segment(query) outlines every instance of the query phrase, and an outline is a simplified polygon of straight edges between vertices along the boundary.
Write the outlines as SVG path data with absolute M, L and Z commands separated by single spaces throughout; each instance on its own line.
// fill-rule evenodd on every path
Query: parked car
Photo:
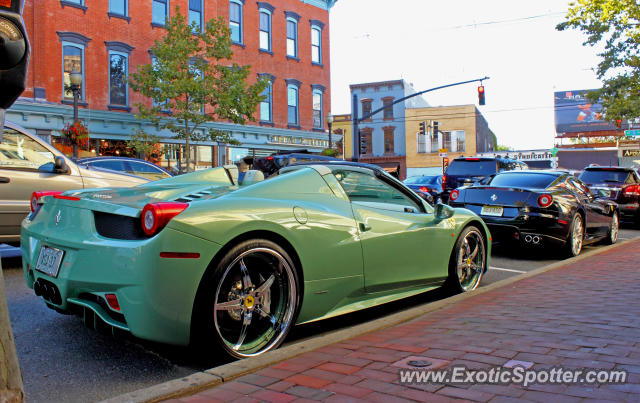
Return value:
M 516 160 L 505 158 L 479 157 L 462 157 L 452 160 L 442 179 L 442 193 L 439 195 L 444 202 L 448 202 L 450 192 L 455 189 L 462 186 L 469 186 L 476 183 L 481 184 L 486 183 L 493 176 L 500 172 L 528 169 L 528 166 L 523 162 Z
M 585 168 L 579 177 L 594 193 L 600 197 L 615 201 L 618 205 L 620 214 L 620 219 L 633 222 L 640 226 L 640 177 L 635 169 L 627 167 L 611 166 L 590 166 Z
M 266 157 L 252 158 L 245 159 L 252 169 L 262 171 L 265 177 L 269 177 L 275 173 L 280 169 L 287 166 L 298 163 L 335 161 L 340 161 L 342 160 L 332 157 L 307 153 L 295 152 L 285 152 L 283 153 L 275 153 Z
M 555 171 L 512 171 L 498 174 L 490 180 L 488 184 L 460 188 L 452 191 L 450 197 L 452 206 L 466 208 L 480 215 L 490 229 L 494 241 L 513 241 L 534 247 L 541 247 L 554 244 L 565 249 L 569 256 L 578 256 L 584 244 L 602 241 L 611 245 L 617 241 L 619 224 L 619 210 L 616 203 L 608 199 L 596 197 L 581 180 L 567 173 Z
M 420 176 L 413 176 L 404 180 L 403 183 L 415 192 L 429 198 L 433 201 L 437 200 L 442 190 L 442 175 L 424 175 Z
M 31 193 L 39 190 L 58 191 L 97 187 L 127 187 L 149 182 L 139 177 L 102 170 L 90 170 L 77 165 L 52 146 L 37 136 L 31 134 L 22 127 L 7 121 L 4 126 L 3 138 L 0 144 L 0 242 L 19 242 L 20 222 L 29 214 Z
M 94 167 L 132 174 L 145 178 L 152 181 L 167 178 L 173 176 L 170 172 L 155 164 L 145 160 L 126 157 L 105 156 L 101 157 L 90 157 L 78 159 L 76 162 L 81 165 L 88 167 Z
M 89 323 L 107 324 L 144 339 L 180 345 L 202 342 L 209 347 L 217 345 L 222 352 L 237 358 L 256 356 L 279 346 L 292 326 L 355 311 L 445 285 L 458 293 L 475 289 L 489 266 L 488 230 L 476 214 L 441 204 L 434 208 L 380 168 L 362 164 L 342 162 L 285 167 L 266 181 L 260 171 L 248 170 L 240 183 L 236 165 L 199 171 L 141 185 L 130 189 L 103 189 L 67 192 L 57 197 L 45 196 L 38 200 L 37 209 L 22 223 L 23 266 L 27 285 L 59 312 L 81 311 Z

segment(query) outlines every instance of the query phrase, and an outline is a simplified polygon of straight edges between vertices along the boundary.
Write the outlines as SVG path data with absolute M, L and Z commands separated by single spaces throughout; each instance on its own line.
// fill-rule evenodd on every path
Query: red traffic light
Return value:
M 616 125 L 618 128 L 622 128 L 621 127 L 622 120 L 621 119 L 617 119 L 616 121 Z
M 478 101 L 479 105 L 485 105 L 485 90 L 483 85 L 479 85 L 481 86 L 478 86 Z

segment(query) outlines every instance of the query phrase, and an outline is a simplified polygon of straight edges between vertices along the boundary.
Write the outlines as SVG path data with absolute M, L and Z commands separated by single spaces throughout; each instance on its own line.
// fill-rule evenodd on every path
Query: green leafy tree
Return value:
M 571 3 L 565 21 L 557 25 L 556 29 L 562 31 L 570 28 L 579 30 L 586 34 L 587 39 L 584 44 L 592 46 L 601 46 L 603 50 L 598 55 L 602 58 L 597 68 L 597 77 L 602 80 L 603 85 L 601 89 L 590 92 L 587 97 L 593 102 L 602 102 L 604 115 L 612 122 L 618 119 L 634 119 L 640 116 L 640 4 L 635 0 L 577 0 Z
M 155 151 L 160 140 L 158 136 L 148 133 L 141 129 L 137 129 L 131 137 L 130 141 L 127 141 L 127 145 L 132 148 L 138 153 L 143 155 L 143 159 L 149 156 Z
M 190 144 L 208 140 L 220 143 L 235 144 L 229 133 L 204 128 L 204 123 L 216 120 L 229 121 L 242 125 L 248 120 L 255 120 L 254 115 L 258 104 L 263 99 L 262 94 L 267 82 L 261 79 L 249 86 L 247 79 L 250 73 L 250 66 L 242 66 L 229 62 L 232 55 L 230 31 L 223 18 L 213 19 L 207 22 L 202 29 L 195 24 L 189 25 L 177 6 L 175 13 L 167 23 L 165 36 L 154 43 L 150 50 L 154 58 L 152 63 L 140 66 L 130 79 L 132 89 L 153 100 L 152 107 L 139 103 L 135 104 L 139 110 L 135 117 L 147 120 L 175 133 L 175 138 L 185 139 L 187 172 L 190 168 Z
M 511 148 L 509 146 L 497 144 L 495 148 L 495 151 L 511 151 Z

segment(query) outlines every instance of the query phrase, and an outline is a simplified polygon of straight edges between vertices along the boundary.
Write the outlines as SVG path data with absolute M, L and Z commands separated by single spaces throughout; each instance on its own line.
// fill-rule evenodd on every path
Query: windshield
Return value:
M 438 184 L 438 182 L 439 176 L 414 176 L 416 177 L 412 177 L 405 179 L 404 183 L 408 185 L 421 185 Z
M 491 175 L 496 173 L 497 167 L 496 160 L 453 160 L 447 170 L 446 174 L 450 175 L 485 176 Z
M 627 179 L 629 174 L 627 171 L 619 170 L 585 170 L 579 177 L 583 182 L 592 183 L 604 183 L 608 182 L 615 183 L 624 183 Z
M 496 186 L 517 187 L 543 189 L 547 187 L 558 178 L 558 175 L 538 173 L 510 173 L 506 174 L 500 174 L 494 177 L 489 186 Z

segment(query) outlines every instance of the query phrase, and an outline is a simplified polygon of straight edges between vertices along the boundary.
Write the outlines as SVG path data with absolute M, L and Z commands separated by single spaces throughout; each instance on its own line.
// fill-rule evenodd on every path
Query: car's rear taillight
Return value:
M 548 194 L 542 194 L 544 195 L 540 195 L 537 201 L 539 206 L 544 208 L 548 207 L 553 203 L 553 199 L 552 195 Z
M 141 225 L 144 232 L 147 236 L 153 236 L 164 228 L 171 219 L 182 212 L 188 207 L 188 203 L 168 202 L 149 203 L 144 207 L 141 216 Z
M 445 190 L 447 177 L 448 176 L 444 175 L 442 177 L 442 188 L 443 192 Z
M 35 212 L 36 209 L 40 198 L 46 196 L 54 196 L 59 195 L 64 192 L 60 191 L 40 191 L 36 192 L 33 192 L 31 196 L 30 202 L 30 206 L 31 212 Z
M 453 190 L 450 194 L 450 198 L 453 202 L 454 201 L 459 197 L 459 191 L 457 190 Z
M 422 192 L 429 192 L 429 189 L 430 188 L 426 187 L 423 186 L 418 189 Z
M 626 196 L 639 196 L 640 194 L 640 185 L 628 185 L 630 186 L 625 186 L 623 189 L 623 194 Z

